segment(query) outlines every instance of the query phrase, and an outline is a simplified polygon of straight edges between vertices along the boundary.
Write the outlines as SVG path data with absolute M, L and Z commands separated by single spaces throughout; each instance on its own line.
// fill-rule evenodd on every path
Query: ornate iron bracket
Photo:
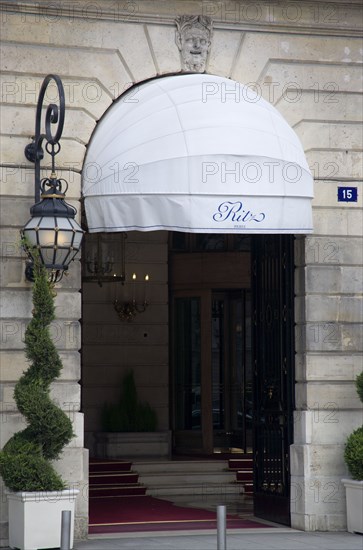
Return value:
M 45 148 L 52 158 L 52 173 L 55 173 L 55 155 L 59 153 L 61 147 L 59 143 L 63 130 L 65 114 L 65 98 L 63 85 L 59 76 L 50 74 L 45 77 L 39 94 L 36 113 L 35 134 L 32 142 L 25 147 L 25 155 L 27 159 L 35 164 L 35 189 L 34 194 L 36 203 L 40 200 L 41 185 L 40 170 L 40 165 L 41 161 L 44 157 L 44 151 L 42 146 L 44 138 L 47 142 Z M 59 98 L 59 106 L 53 103 L 48 105 L 45 118 L 45 133 L 41 133 L 41 124 L 43 104 L 47 87 L 53 79 L 57 86 Z M 53 136 L 51 129 L 51 124 L 58 124 L 55 134 Z
M 75 220 L 76 209 L 65 202 L 65 195 L 68 185 L 65 180 L 57 178 L 55 171 L 55 157 L 61 149 L 59 142 L 63 130 L 65 114 L 65 98 L 63 85 L 60 78 L 56 75 L 51 74 L 46 76 L 42 84 L 37 103 L 35 129 L 35 135 L 31 143 L 25 147 L 25 157 L 35 164 L 35 204 L 30 208 L 31 218 L 22 230 L 21 233 L 26 243 L 24 247 L 28 255 L 28 264 L 26 270 L 28 280 L 32 280 L 31 273 L 35 250 L 41 262 L 50 272 L 50 281 L 55 282 L 60 281 L 64 272 L 68 270 L 69 263 L 73 261 L 81 246 L 82 238 L 84 232 Z M 59 97 L 59 105 L 52 103 L 48 105 L 45 115 L 45 134 L 41 130 L 43 104 L 47 87 L 52 80 L 56 83 Z M 45 149 L 52 158 L 51 175 L 40 180 L 40 163 L 44 156 L 43 143 L 44 139 L 46 142 Z M 52 135 L 52 125 L 56 125 L 56 132 Z

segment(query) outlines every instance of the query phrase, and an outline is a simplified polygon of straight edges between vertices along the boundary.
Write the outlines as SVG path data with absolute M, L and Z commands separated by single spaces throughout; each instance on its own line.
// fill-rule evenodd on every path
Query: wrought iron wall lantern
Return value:
M 63 179 L 57 177 L 55 170 L 55 157 L 61 149 L 59 142 L 63 131 L 65 112 L 65 104 L 64 89 L 60 78 L 56 75 L 49 74 L 44 80 L 39 95 L 36 112 L 35 135 L 31 144 L 26 145 L 25 155 L 28 160 L 34 163 L 35 169 L 35 204 L 30 208 L 31 218 L 21 232 L 29 259 L 26 271 L 27 280 L 32 280 L 32 265 L 36 253 L 39 257 L 41 262 L 50 271 L 50 281 L 59 282 L 80 249 L 84 232 L 75 220 L 77 209 L 65 202 L 65 194 L 68 188 L 67 182 Z M 41 133 L 41 124 L 43 103 L 47 87 L 52 80 L 56 82 L 59 99 L 59 106 L 53 103 L 48 105 L 45 118 L 45 133 Z M 42 145 L 44 140 L 46 141 L 45 149 L 51 157 L 51 175 L 40 180 L 40 164 L 45 155 Z M 57 124 L 56 131 L 52 136 L 51 124 Z
M 147 300 L 148 285 L 150 278 L 148 274 L 145 275 L 143 281 L 141 285 L 137 281 L 137 277 L 136 273 L 133 273 L 131 282 L 132 288 L 132 299 L 128 301 L 121 301 L 116 298 L 114 302 L 114 308 L 118 315 L 121 320 L 132 321 L 136 314 L 145 312 L 149 304 Z M 142 292 L 143 296 L 141 301 L 138 301 L 136 294 L 138 289 Z

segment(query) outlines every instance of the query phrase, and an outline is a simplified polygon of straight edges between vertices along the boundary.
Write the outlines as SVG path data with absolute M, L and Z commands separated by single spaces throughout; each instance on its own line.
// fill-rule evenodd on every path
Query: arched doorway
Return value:
M 311 180 L 302 149 L 294 133 L 272 107 L 262 100 L 259 106 L 247 104 L 241 93 L 239 102 L 216 101 L 216 95 L 223 92 L 224 79 L 207 75 L 178 75 L 141 84 L 136 104 L 129 101 L 135 91 L 124 94 L 99 123 L 88 149 L 84 172 L 84 190 L 87 219 L 91 232 L 148 231 L 167 230 L 189 235 L 191 242 L 197 243 L 206 233 L 209 244 L 227 238 L 227 248 L 217 262 L 209 263 L 213 255 L 205 252 L 198 269 L 194 266 L 197 255 L 192 253 L 178 264 L 177 254 L 172 255 L 169 284 L 172 306 L 170 321 L 172 338 L 173 373 L 167 400 L 171 403 L 170 426 L 173 430 L 175 451 L 192 450 L 210 453 L 217 449 L 238 449 L 255 451 L 256 514 L 289 524 L 289 447 L 292 442 L 291 424 L 293 401 L 293 284 L 293 234 L 311 232 Z M 252 245 L 248 250 L 232 250 L 239 237 L 250 238 Z M 203 89 L 210 91 L 212 106 L 203 98 Z

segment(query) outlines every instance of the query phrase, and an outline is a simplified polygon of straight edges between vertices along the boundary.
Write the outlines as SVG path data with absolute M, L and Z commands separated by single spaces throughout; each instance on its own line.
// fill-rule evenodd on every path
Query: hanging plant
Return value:
M 32 318 L 26 329 L 25 338 L 25 349 L 26 357 L 30 365 L 28 369 L 21 377 L 15 386 L 14 397 L 19 411 L 26 419 L 27 427 L 13 436 L 6 444 L 0 454 L 0 472 L 7 487 L 14 491 L 57 491 L 65 488 L 65 483 L 49 462 L 58 458 L 65 445 L 69 443 L 74 435 L 70 418 L 50 399 L 50 385 L 60 374 L 62 367 L 61 359 L 51 337 L 49 327 L 54 318 L 54 287 L 48 280 L 48 273 L 36 257 L 34 265 L 33 306 Z

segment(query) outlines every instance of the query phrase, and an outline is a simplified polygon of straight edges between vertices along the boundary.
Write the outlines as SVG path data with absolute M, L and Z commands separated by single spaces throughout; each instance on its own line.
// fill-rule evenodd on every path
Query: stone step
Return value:
M 215 461 L 171 461 L 133 461 L 133 469 L 141 474 L 146 473 L 154 473 L 161 472 L 165 474 L 176 472 L 228 472 L 228 465 L 226 461 L 217 460 Z
M 191 495 L 189 496 L 201 495 L 205 496 L 212 495 L 219 495 L 223 496 L 230 495 L 240 495 L 244 494 L 244 486 L 235 483 L 227 484 L 214 483 L 200 484 L 194 483 L 196 484 L 169 485 L 149 486 L 145 494 L 156 497 L 160 496 L 185 495 Z
M 134 472 L 122 473 L 111 472 L 107 473 L 97 473 L 89 474 L 89 482 L 90 486 L 101 485 L 106 486 L 126 484 L 133 484 L 138 482 L 138 473 Z
M 242 482 L 236 481 L 236 484 L 243 488 L 243 491 L 245 495 L 247 495 L 252 496 L 254 492 L 253 487 L 253 482 Z
M 235 482 L 235 474 L 230 472 L 216 472 L 186 471 L 181 472 L 175 471 L 170 473 L 165 472 L 151 473 L 152 472 L 139 473 L 139 482 L 149 487 L 171 485 L 192 485 L 199 484 L 197 485 L 208 484 L 227 484 Z
M 130 472 L 132 463 L 129 461 L 105 460 L 101 460 L 91 459 L 89 462 L 89 470 L 90 474 L 93 473 L 98 473 L 119 472 Z
M 252 469 L 253 467 L 253 458 L 251 457 L 245 457 L 247 458 L 229 459 L 228 461 L 228 465 L 229 469 L 235 471 L 245 469 Z
M 236 458 L 229 458 L 228 463 L 229 471 L 235 472 L 236 480 L 237 484 L 243 487 L 245 494 L 250 496 L 253 495 L 253 454 L 246 454 L 245 456 Z
M 139 484 L 129 484 L 131 485 L 126 485 L 106 487 L 96 487 L 94 486 L 89 488 L 89 498 L 101 498 L 105 497 L 126 496 L 135 496 L 140 495 L 142 496 L 146 494 L 146 487 Z
M 129 461 L 97 461 L 90 474 L 90 497 L 94 498 L 115 495 L 120 496 L 128 494 L 145 494 L 145 490 L 148 495 L 157 497 L 181 495 L 185 496 L 202 495 L 206 496 L 211 495 L 224 497 L 228 495 L 235 496 L 243 494 L 246 488 L 245 484 L 236 483 L 236 473 L 228 468 L 228 462 L 224 460 L 178 460 L 174 461 L 166 460 L 148 460 L 133 461 L 132 466 Z M 132 469 L 127 472 L 129 465 Z
M 239 495 L 244 493 L 244 486 L 235 483 L 235 472 L 228 471 L 228 462 L 224 460 L 184 460 L 182 461 L 135 461 L 132 466 L 139 474 L 139 482 L 147 487 L 147 494 L 153 496 L 194 495 Z
M 236 480 L 240 482 L 253 482 L 253 471 L 249 470 L 238 470 L 236 473 Z

